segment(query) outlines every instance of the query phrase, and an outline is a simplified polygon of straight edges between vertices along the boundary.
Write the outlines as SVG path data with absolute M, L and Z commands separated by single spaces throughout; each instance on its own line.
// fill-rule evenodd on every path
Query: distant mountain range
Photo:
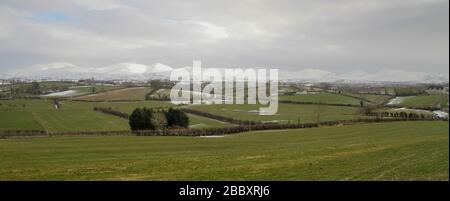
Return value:
M 152 65 L 146 65 L 134 63 L 119 63 L 114 65 L 103 67 L 85 67 L 73 65 L 74 64 L 59 62 L 61 63 L 40 64 L 31 66 L 21 69 L 14 70 L 8 73 L 10 77 L 25 79 L 52 79 L 56 80 L 65 79 L 70 79 L 93 78 L 101 80 L 121 79 L 122 80 L 147 80 L 151 78 L 168 78 L 173 68 L 160 63 L 156 63 Z
M 70 79 L 93 78 L 101 80 L 121 79 L 122 80 L 135 80 L 162 79 L 169 78 L 171 72 L 174 68 L 160 63 L 156 63 L 151 65 L 147 65 L 135 63 L 119 63 L 114 65 L 103 67 L 87 67 L 77 66 L 70 63 L 58 62 L 56 63 L 42 64 L 30 66 L 25 68 L 14 70 L 6 73 L 0 74 L 0 79 L 14 78 L 23 79 L 50 79 L 55 80 Z M 383 69 L 374 73 L 370 73 L 362 71 L 355 71 L 343 74 L 337 74 L 332 72 L 316 69 L 304 69 L 297 71 L 280 70 L 279 75 L 279 79 L 283 81 L 320 82 L 333 82 L 356 83 L 387 82 L 433 83 L 448 83 L 449 79 L 448 74 L 434 74 L 419 72 L 412 72 L 397 70 L 389 70 Z M 189 70 L 192 67 L 183 67 Z
M 317 82 L 334 82 L 357 83 L 389 82 L 397 82 L 420 83 L 448 83 L 449 79 L 448 74 L 433 74 L 421 72 L 411 72 L 399 70 L 390 70 L 384 69 L 377 71 L 379 72 L 372 73 L 361 71 L 354 71 L 349 73 L 341 74 L 336 74 L 332 72 L 316 69 L 304 69 L 306 70 L 294 71 L 296 72 L 288 71 L 281 71 L 280 76 L 283 80 L 294 81 Z

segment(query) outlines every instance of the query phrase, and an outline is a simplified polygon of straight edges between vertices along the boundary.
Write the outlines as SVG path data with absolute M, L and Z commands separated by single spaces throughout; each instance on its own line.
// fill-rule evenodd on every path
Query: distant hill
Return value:
M 43 64 L 35 65 L 24 68 L 11 71 L 4 74 L 0 74 L 0 78 L 5 79 L 9 77 L 33 79 L 72 79 L 89 78 L 94 77 L 95 79 L 106 80 L 116 79 L 129 80 L 145 80 L 158 78 L 169 79 L 170 73 L 174 68 L 160 63 L 156 63 L 151 65 L 147 65 L 135 63 L 120 63 L 103 67 L 85 67 L 63 62 L 57 62 L 55 63 Z M 364 83 L 381 82 L 399 82 L 422 83 L 448 83 L 449 79 L 448 74 L 438 74 L 419 72 L 414 72 L 398 70 L 382 69 L 376 72 L 354 71 L 342 74 L 338 74 L 324 70 L 308 68 L 295 71 L 289 70 L 280 70 L 279 75 L 280 80 L 286 81 L 320 82 Z M 191 67 L 188 66 L 184 69 L 191 70 Z

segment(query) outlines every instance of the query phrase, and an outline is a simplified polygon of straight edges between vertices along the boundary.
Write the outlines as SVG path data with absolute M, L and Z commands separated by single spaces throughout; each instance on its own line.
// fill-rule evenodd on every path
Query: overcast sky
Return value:
M 149 64 L 160 62 L 176 68 L 191 65 L 193 59 L 201 59 L 206 67 L 267 67 L 294 70 L 314 68 L 340 73 L 344 73 L 359 70 L 371 72 L 380 69 L 390 69 L 436 73 L 448 73 L 449 61 L 449 2 L 445 0 L 351 0 L 321 1 L 315 0 L 265 1 L 259 0 L 185 1 L 92 0 L 59 1 L 0 0 L 0 71 L 4 72 L 12 69 L 55 62 L 68 62 L 79 66 L 98 67 L 107 66 L 122 62 Z

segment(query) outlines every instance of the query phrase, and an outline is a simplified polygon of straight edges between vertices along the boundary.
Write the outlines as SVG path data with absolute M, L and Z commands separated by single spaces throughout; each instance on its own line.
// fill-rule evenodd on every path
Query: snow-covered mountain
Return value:
M 373 73 L 371 73 L 359 70 L 346 73 L 342 74 L 337 74 L 330 72 L 322 70 L 312 69 L 305 69 L 307 70 L 294 71 L 284 71 L 280 70 L 280 80 L 283 79 L 289 81 L 296 81 L 319 82 L 334 82 L 357 83 L 389 82 L 428 83 L 448 83 L 449 79 L 448 74 L 433 74 L 421 72 L 414 72 L 398 70 L 393 70 L 383 69 Z
M 343 79 L 348 80 L 358 81 L 362 82 L 366 81 L 395 82 L 409 82 L 432 83 L 441 83 L 449 81 L 448 75 L 437 74 L 433 74 L 421 72 L 412 72 L 408 71 L 396 70 L 383 69 L 379 71 L 374 73 L 369 73 L 362 71 L 356 71 L 341 75 L 340 77 Z
M 331 72 L 317 69 L 306 69 L 298 71 L 293 72 L 293 71 L 280 70 L 279 73 L 279 80 L 297 81 L 314 82 L 334 82 L 340 79 L 336 74 Z
M 13 70 L 8 73 L 11 77 L 19 78 L 38 79 L 72 79 L 89 78 L 93 77 L 97 79 L 116 79 L 139 80 L 146 80 L 151 78 L 168 77 L 173 69 L 169 66 L 159 63 L 148 65 L 133 63 L 120 63 L 103 67 L 91 67 L 77 66 L 73 64 L 62 62 L 58 62 L 54 63 L 33 65 L 22 69 Z
M 62 62 L 57 62 L 53 63 L 33 65 L 28 67 L 7 72 L 0 76 L 5 78 L 9 77 L 33 79 L 70 79 L 91 78 L 107 80 L 112 79 L 139 80 L 145 80 L 159 78 L 165 79 L 170 77 L 170 74 L 173 69 L 172 67 L 159 63 L 148 65 L 133 63 L 118 63 L 113 65 L 102 67 L 90 67 L 78 66 L 70 63 Z M 372 82 L 400 82 L 423 83 L 448 83 L 449 79 L 448 74 L 433 74 L 421 72 L 414 72 L 398 70 L 382 69 L 376 72 L 370 73 L 358 70 L 342 74 L 338 74 L 324 70 L 308 68 L 297 71 L 279 70 L 279 80 L 286 81 L 319 82 L 371 83 Z M 190 71 L 192 67 L 188 66 L 183 68 Z

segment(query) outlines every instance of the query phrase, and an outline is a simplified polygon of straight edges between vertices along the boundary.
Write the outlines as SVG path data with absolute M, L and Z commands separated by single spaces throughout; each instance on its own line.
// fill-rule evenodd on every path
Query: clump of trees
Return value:
M 144 107 L 145 108 L 136 108 L 132 113 L 129 118 L 129 123 L 131 130 L 135 131 L 142 130 L 157 130 L 164 129 L 172 127 L 180 127 L 187 128 L 189 124 L 189 118 L 185 112 L 179 109 L 170 108 L 166 111 L 162 112 L 158 112 Z
M 153 117 L 153 110 L 149 109 L 145 108 L 136 108 L 132 113 L 129 118 L 129 124 L 132 130 L 154 130 L 155 128 L 155 124 L 154 126 L 153 121 L 151 121 Z
M 189 124 L 189 118 L 185 112 L 179 109 L 168 108 L 170 109 L 168 110 L 164 113 L 167 121 L 167 126 L 170 127 L 182 127 L 187 128 Z

